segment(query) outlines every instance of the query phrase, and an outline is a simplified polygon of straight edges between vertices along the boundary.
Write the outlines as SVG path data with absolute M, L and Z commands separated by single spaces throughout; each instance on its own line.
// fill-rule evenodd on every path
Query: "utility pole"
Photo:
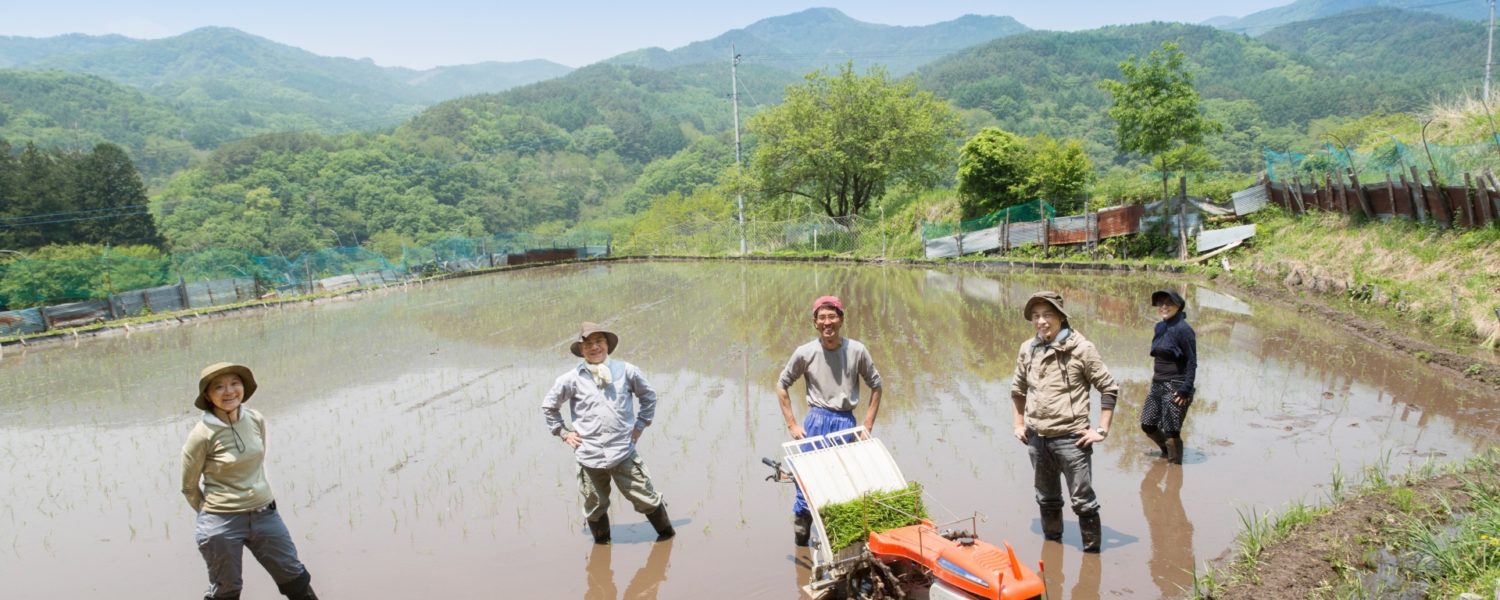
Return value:
M 737 172 L 737 208 L 740 233 L 740 255 L 744 256 L 747 252 L 747 246 L 745 236 L 745 225 L 743 209 L 743 195 L 740 181 L 742 177 L 741 152 L 737 96 L 737 67 L 740 57 L 732 44 L 731 48 L 732 60 L 731 69 L 734 130 L 735 153 Z
M 1495 20 L 1496 0 L 1489 0 L 1490 13 L 1488 33 L 1487 54 L 1483 95 L 1486 102 L 1489 100 L 1491 69 L 1493 61 L 1493 43 Z

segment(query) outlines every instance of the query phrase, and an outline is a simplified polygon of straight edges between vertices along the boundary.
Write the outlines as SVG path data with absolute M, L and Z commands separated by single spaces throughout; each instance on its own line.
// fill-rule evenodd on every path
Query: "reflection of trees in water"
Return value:
M 813 263 L 619 262 L 525 270 L 428 284 L 320 306 L 303 305 L 96 340 L 75 346 L 7 354 L 0 368 L 21 402 L 12 424 L 60 422 L 86 414 L 104 421 L 143 419 L 175 411 L 180 391 L 206 361 L 226 359 L 249 363 L 265 380 L 264 396 L 288 403 L 335 393 L 350 382 L 377 381 L 427 366 L 487 369 L 568 362 L 567 344 L 580 320 L 607 320 L 624 338 L 620 355 L 655 372 L 684 369 L 744 379 L 750 384 L 769 387 L 793 347 L 812 339 L 810 299 L 827 292 L 842 296 L 850 309 L 845 333 L 869 345 L 894 392 L 888 396 L 892 406 L 923 402 L 934 396 L 972 394 L 1010 378 L 1015 348 L 1033 332 L 1018 313 L 1031 293 L 1043 288 L 1061 291 L 1076 327 L 1097 344 L 1111 370 L 1149 368 L 1150 291 L 1172 285 L 1151 272 L 1124 275 L 1024 274 L 957 267 L 941 269 Z M 1261 381 L 1270 370 L 1286 370 L 1323 388 L 1280 393 L 1335 396 L 1316 400 L 1335 413 L 1359 385 L 1381 390 L 1396 419 L 1447 416 L 1472 434 L 1494 420 L 1495 403 L 1422 368 L 1408 356 L 1374 347 L 1295 311 L 1257 303 L 1253 317 L 1199 309 L 1189 288 L 1189 319 L 1199 334 L 1202 378 L 1228 375 L 1246 380 L 1246 393 L 1262 395 L 1289 380 Z M 1125 380 L 1120 418 L 1144 397 L 1143 383 Z M 1192 408 L 1195 416 L 1210 415 L 1225 398 L 1205 397 Z

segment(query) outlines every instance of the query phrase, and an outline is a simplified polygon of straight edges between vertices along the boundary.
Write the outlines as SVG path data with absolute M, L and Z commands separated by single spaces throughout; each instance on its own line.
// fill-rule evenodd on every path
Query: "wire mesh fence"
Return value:
M 1457 145 L 1426 143 L 1411 146 L 1393 137 L 1369 150 L 1353 150 L 1330 144 L 1309 152 L 1262 150 L 1267 178 L 1274 182 L 1291 182 L 1295 176 L 1312 182 L 1328 177 L 1337 178 L 1351 170 L 1367 181 L 1384 176 L 1401 177 L 1414 168 L 1424 173 L 1431 171 L 1442 181 L 1451 182 L 1461 180 L 1464 172 L 1479 172 L 1500 168 L 1500 136 L 1483 143 Z
M 834 218 L 821 215 L 811 215 L 793 220 L 747 220 L 743 226 L 736 220 L 714 220 L 701 217 L 637 233 L 624 240 L 614 249 L 617 254 L 632 255 L 682 255 L 723 256 L 743 254 L 771 254 L 791 252 L 834 253 L 849 253 L 859 250 L 861 244 L 873 244 L 871 253 L 879 254 L 880 240 L 871 240 L 870 235 L 880 225 L 878 220 L 856 215 Z
M 97 257 L 53 260 L 21 258 L 0 265 L 0 303 L 14 310 L 0 312 L 0 336 L 33 334 L 53 329 L 146 315 L 234 304 L 281 295 L 332 292 L 398 283 L 409 277 L 607 255 L 612 244 L 609 234 L 585 231 L 554 237 L 507 234 L 473 238 L 453 237 L 421 246 L 402 246 L 395 260 L 363 246 L 313 249 L 288 256 L 265 256 L 237 250 L 219 248 L 147 258 L 123 256 L 106 248 Z

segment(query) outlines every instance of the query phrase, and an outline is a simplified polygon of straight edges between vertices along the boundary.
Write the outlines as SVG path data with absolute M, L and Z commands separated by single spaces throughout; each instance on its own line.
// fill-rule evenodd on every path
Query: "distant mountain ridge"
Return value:
M 731 47 L 748 61 L 797 73 L 814 70 L 852 60 L 862 65 L 881 64 L 896 76 L 908 73 L 923 65 L 968 47 L 1031 30 L 1011 17 L 966 15 L 954 20 L 923 26 L 893 26 L 861 22 L 833 8 L 813 8 L 796 13 L 760 20 L 744 28 L 732 30 L 709 40 L 694 42 L 674 50 L 651 47 L 630 52 L 602 61 L 610 64 L 666 68 L 685 65 L 730 61 Z
M 366 128 L 369 123 L 404 118 L 433 103 L 476 93 L 495 92 L 569 73 L 572 68 L 548 61 L 494 62 L 420 70 L 375 65 L 372 61 L 322 56 L 231 28 L 206 27 L 168 38 L 141 40 L 117 36 L 66 35 L 49 38 L 0 37 L 0 67 L 35 71 L 53 70 L 92 75 L 141 89 L 152 96 L 183 105 L 220 110 L 236 119 L 303 127 Z
M 1287 5 L 1268 9 L 1238 18 L 1215 17 L 1201 24 L 1257 37 L 1285 24 L 1324 18 L 1364 8 L 1390 8 L 1441 15 L 1457 19 L 1468 20 L 1488 19 L 1488 3 L 1480 0 L 1469 2 L 1462 1 L 1420 0 L 1298 0 Z

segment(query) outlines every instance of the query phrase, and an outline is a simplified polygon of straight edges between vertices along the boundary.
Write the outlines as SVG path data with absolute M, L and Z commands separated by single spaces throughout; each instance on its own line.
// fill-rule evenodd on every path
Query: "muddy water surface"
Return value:
M 1295 313 L 1143 274 L 1126 277 L 1030 275 L 885 267 L 709 263 L 619 264 L 557 268 L 466 279 L 326 305 L 283 309 L 22 352 L 8 347 L 0 363 L 0 575 L 6 599 L 195 597 L 206 583 L 192 536 L 192 516 L 178 490 L 178 455 L 197 414 L 191 405 L 198 368 L 225 359 L 254 367 L 261 387 L 250 403 L 267 417 L 270 445 L 267 469 L 282 510 L 322 595 L 334 598 L 795 598 L 801 572 L 790 537 L 791 488 L 765 481 L 760 457 L 778 455 L 784 432 L 772 386 L 791 349 L 813 337 L 807 305 L 817 294 L 838 293 L 850 308 L 845 332 L 870 346 L 888 388 L 876 430 L 910 479 L 925 482 L 937 517 L 986 514 L 981 536 L 1009 539 L 1025 561 L 1046 560 L 1054 598 L 1160 597 L 1190 584 L 1193 567 L 1226 551 L 1244 515 L 1325 499 L 1337 472 L 1353 484 L 1367 464 L 1399 471 L 1427 462 L 1459 460 L 1496 443 L 1500 411 L 1495 399 L 1461 389 L 1409 358 L 1370 346 Z M 1114 431 L 1094 457 L 1107 542 L 1102 556 L 1083 556 L 1072 515 L 1062 544 L 1042 544 L 1025 448 L 1010 437 L 1008 390 L 1015 350 L 1031 331 L 1019 315 L 1023 300 L 1038 287 L 1061 290 L 1077 328 L 1095 342 L 1124 388 Z M 538 403 L 555 377 L 575 364 L 566 342 L 580 319 L 607 320 L 623 337 L 616 357 L 641 366 L 661 395 L 656 424 L 642 438 L 639 451 L 667 500 L 679 537 L 654 545 L 651 527 L 616 495 L 612 510 L 615 546 L 593 547 L 579 517 L 572 455 L 543 425 Z M 1150 377 L 1151 291 L 1166 283 L 1183 291 L 1200 341 L 1199 395 L 1188 422 L 1186 465 L 1169 467 L 1145 454 L 1152 446 L 1133 426 Z M 246 600 L 276 598 L 275 587 L 247 555 Z

